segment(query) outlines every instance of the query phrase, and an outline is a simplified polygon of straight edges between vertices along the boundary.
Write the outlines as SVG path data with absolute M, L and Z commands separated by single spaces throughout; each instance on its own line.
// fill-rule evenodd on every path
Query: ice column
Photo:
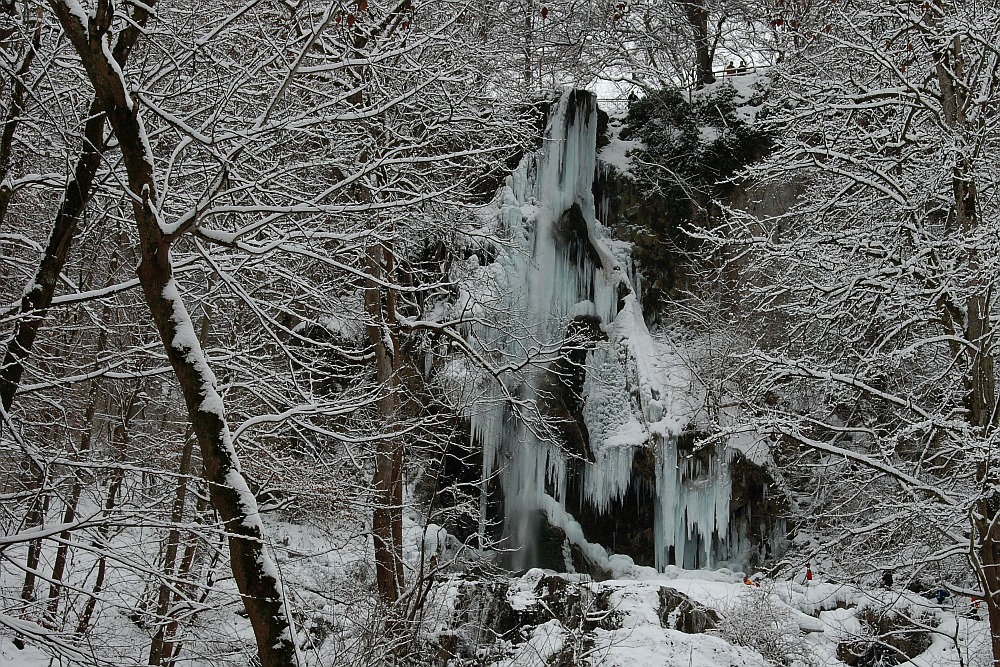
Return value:
M 595 461 L 585 467 L 583 481 L 583 499 L 600 513 L 608 513 L 629 489 L 635 452 L 642 446 L 656 449 L 655 551 L 659 568 L 670 563 L 711 568 L 717 557 L 716 543 L 726 537 L 730 488 L 725 454 L 712 458 L 711 470 L 701 471 L 677 447 L 677 436 L 690 424 L 691 414 L 675 397 L 691 389 L 683 366 L 649 335 L 632 285 L 637 284 L 626 244 L 606 238 L 604 227 L 596 220 L 593 187 L 596 162 L 596 98 L 589 92 L 566 90 L 553 106 L 541 150 L 524 158 L 502 188 L 493 213 L 494 226 L 510 240 L 495 261 L 502 311 L 512 313 L 519 335 L 485 327 L 475 330 L 476 338 L 508 362 L 522 361 L 544 349 L 554 350 L 548 359 L 542 353 L 536 370 L 508 383 L 507 391 L 529 409 L 539 399 L 545 361 L 551 361 L 572 317 L 582 315 L 596 316 L 609 339 L 587 355 L 584 416 Z M 536 565 L 535 541 L 541 517 L 556 525 L 572 521 L 566 511 L 567 455 L 557 444 L 539 436 L 537 427 L 516 418 L 499 387 L 493 386 L 470 412 L 474 440 L 483 446 L 483 509 L 489 480 L 495 474 L 503 492 L 505 547 L 517 550 L 510 562 L 515 569 Z

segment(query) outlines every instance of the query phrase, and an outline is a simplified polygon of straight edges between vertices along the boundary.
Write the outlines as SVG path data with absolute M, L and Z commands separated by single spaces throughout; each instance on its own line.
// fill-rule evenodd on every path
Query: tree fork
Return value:
M 127 89 L 120 69 L 105 56 L 113 9 L 110 0 L 100 0 L 89 21 L 74 12 L 63 0 L 48 0 L 78 54 L 118 140 L 125 167 L 139 239 L 140 264 L 136 270 L 146 303 L 182 392 L 192 428 L 198 440 L 212 501 L 222 520 L 228 536 L 232 572 L 255 634 L 261 664 L 274 667 L 296 664 L 297 658 L 292 629 L 275 569 L 263 546 L 263 530 L 256 502 L 242 474 L 225 415 L 223 402 L 215 387 L 215 380 L 173 277 L 170 249 L 174 238 L 160 227 L 153 163 L 137 103 Z

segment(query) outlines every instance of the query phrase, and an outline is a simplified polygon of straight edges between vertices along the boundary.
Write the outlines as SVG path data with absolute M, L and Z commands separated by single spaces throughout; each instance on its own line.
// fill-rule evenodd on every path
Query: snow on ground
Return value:
M 18 649 L 12 642 L 12 638 L 0 636 L 0 667 L 48 667 L 50 664 L 50 657 L 35 647 L 27 644 L 24 649 Z
M 840 643 L 864 642 L 872 637 L 866 618 L 909 619 L 899 627 L 912 628 L 911 622 L 929 633 L 929 647 L 910 661 L 897 663 L 911 667 L 957 667 L 989 664 L 989 623 L 965 615 L 964 600 L 942 606 L 909 591 L 863 591 L 847 585 L 815 582 L 807 588 L 793 581 L 764 581 L 760 589 L 742 584 L 742 573 L 723 571 L 686 571 L 675 568 L 659 575 L 650 568 L 637 568 L 632 572 L 641 578 L 591 582 L 577 575 L 563 575 L 595 596 L 605 593 L 617 620 L 615 629 L 597 628 L 585 634 L 554 619 L 537 626 L 523 629 L 524 641 L 514 647 L 512 655 L 493 663 L 493 667 L 543 667 L 556 657 L 579 660 L 569 663 L 605 667 L 755 667 L 775 664 L 775 656 L 764 657 L 757 649 L 768 652 L 778 645 L 791 647 L 787 665 L 844 666 L 837 656 Z M 719 629 L 693 635 L 662 626 L 660 588 L 677 591 L 700 605 L 717 611 L 724 618 Z M 528 610 L 534 605 L 549 606 L 536 587 L 547 573 L 533 569 L 513 582 L 506 596 L 513 609 Z M 728 626 L 725 620 L 744 614 Z
M 748 649 L 733 646 L 718 638 L 708 635 L 690 635 L 674 630 L 664 630 L 651 624 L 633 629 L 629 632 L 598 630 L 595 646 L 589 657 L 592 665 L 604 667 L 737 667 L 763 667 L 767 664 L 760 655 Z
M 968 617 L 969 599 L 954 596 L 941 605 L 905 590 L 864 590 L 834 582 L 816 581 L 806 588 L 797 580 L 764 580 L 760 589 L 743 585 L 743 573 L 729 570 L 686 570 L 669 565 L 664 572 L 634 564 L 628 557 L 615 555 L 604 561 L 614 579 L 595 583 L 585 574 L 560 574 L 534 569 L 520 576 L 495 575 L 487 581 L 506 585 L 480 588 L 498 597 L 484 606 L 495 608 L 498 600 L 529 621 L 500 638 L 493 634 L 494 627 L 484 627 L 478 656 L 452 660 L 452 667 L 480 665 L 491 667 L 546 667 L 554 663 L 596 667 L 763 667 L 774 664 L 758 651 L 777 637 L 809 660 L 788 663 L 805 667 L 841 667 L 837 646 L 870 638 L 870 618 L 906 618 L 921 624 L 929 634 L 929 646 L 906 667 L 986 667 L 989 663 L 989 623 Z M 293 598 L 306 665 L 333 667 L 379 663 L 370 653 L 380 625 L 372 578 L 370 542 L 362 525 L 305 526 L 271 520 L 269 524 L 277 564 Z M 246 663 L 253 637 L 232 595 L 232 581 L 223 577 L 212 597 L 223 604 L 205 611 L 186 635 L 185 667 Z M 468 582 L 488 582 L 458 563 L 439 574 L 415 632 L 427 646 L 435 646 L 470 623 Z M 417 516 L 409 516 L 405 528 L 407 582 L 414 583 L 422 558 L 426 568 L 432 556 L 444 562 L 456 552 L 457 542 L 437 526 L 422 527 Z M 722 629 L 690 634 L 664 624 L 661 618 L 674 623 L 678 612 L 664 613 L 661 588 L 685 596 L 691 603 L 717 612 L 723 619 Z M 0 630 L 0 666 L 39 667 L 51 664 L 48 656 L 29 640 L 25 650 L 15 648 L 10 631 Z M 101 629 L 122 638 L 128 630 L 134 634 L 133 654 L 119 653 L 121 665 L 141 662 L 148 638 L 119 614 L 111 614 Z M 595 627 L 563 622 L 558 607 L 568 608 L 572 591 L 586 591 L 579 604 L 584 619 L 609 618 Z M 554 577 L 564 579 L 567 589 L 540 585 Z M 603 612 L 592 601 L 602 596 Z M 212 658 L 191 660 L 198 652 Z

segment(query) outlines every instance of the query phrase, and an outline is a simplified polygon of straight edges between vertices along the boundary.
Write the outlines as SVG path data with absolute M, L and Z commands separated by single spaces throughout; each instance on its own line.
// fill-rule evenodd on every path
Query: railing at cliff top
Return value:
M 599 107 L 611 116 L 623 116 L 627 114 L 630 101 L 628 98 L 598 98 L 597 102 Z

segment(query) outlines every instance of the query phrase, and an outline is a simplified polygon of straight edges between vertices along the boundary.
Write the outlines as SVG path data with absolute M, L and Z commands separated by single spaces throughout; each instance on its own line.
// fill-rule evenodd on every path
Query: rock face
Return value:
M 837 659 L 851 667 L 888 667 L 906 662 L 924 653 L 931 646 L 931 637 L 925 626 L 920 627 L 912 620 L 902 615 L 894 613 L 877 613 L 869 609 L 858 617 L 868 638 L 842 642 L 837 647 Z
M 720 620 L 718 613 L 692 600 L 681 592 L 662 586 L 659 590 L 660 605 L 659 616 L 662 627 L 678 630 L 690 634 L 699 634 L 716 628 Z
M 764 518 L 775 506 L 764 499 L 770 482 L 762 468 L 739 467 L 739 487 L 734 487 L 732 453 L 724 441 L 708 447 L 694 447 L 703 392 L 676 349 L 651 334 L 643 317 L 638 278 L 631 261 L 631 245 L 613 238 L 599 220 L 595 191 L 600 193 L 602 211 L 642 199 L 596 163 L 598 115 L 593 94 L 569 90 L 553 105 L 543 149 L 525 157 L 503 186 L 486 223 L 509 238 L 509 244 L 471 258 L 464 270 L 481 275 L 485 294 L 468 294 L 462 305 L 466 312 L 485 314 L 469 332 L 484 354 L 505 364 L 526 369 L 502 387 L 486 378 L 478 386 L 468 414 L 472 449 L 481 451 L 482 475 L 480 507 L 497 522 L 508 568 L 516 570 L 539 566 L 588 572 L 598 579 L 605 575 L 608 552 L 628 555 L 641 565 L 697 568 L 746 565 L 774 554 L 769 532 L 783 527 Z M 508 321 L 486 325 L 487 313 L 513 313 Z M 480 525 L 481 538 L 488 537 L 488 521 Z
M 614 610 L 610 600 L 613 589 L 595 589 L 586 578 L 546 574 L 534 569 L 519 580 L 470 577 L 459 584 L 454 617 L 449 621 L 451 629 L 439 641 L 439 647 L 451 658 L 476 659 L 484 644 L 520 643 L 540 627 L 557 624 L 559 628 L 571 630 L 580 638 L 599 629 L 612 631 L 620 628 L 620 615 Z M 553 655 L 548 664 L 577 664 L 559 662 Z

